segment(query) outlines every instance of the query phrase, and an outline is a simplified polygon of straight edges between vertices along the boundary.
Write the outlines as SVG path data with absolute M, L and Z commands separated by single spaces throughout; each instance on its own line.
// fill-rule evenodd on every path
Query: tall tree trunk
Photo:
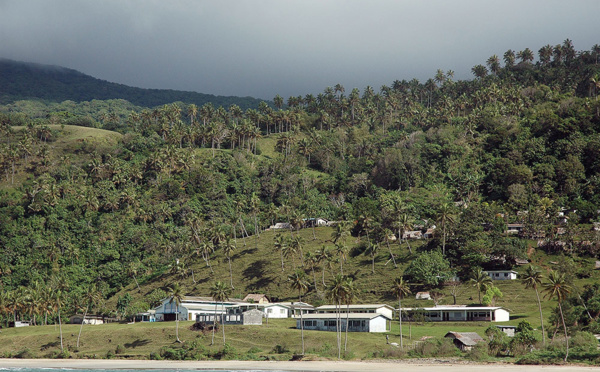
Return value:
M 80 337 L 82 332 L 83 324 L 84 326 L 86 316 L 89 309 L 89 305 L 88 305 L 85 310 L 81 325 L 76 344 L 76 345 L 79 349 L 80 343 Z
M 58 309 L 59 333 L 60 333 L 60 339 L 61 353 L 65 352 L 64 351 L 63 338 L 62 329 L 62 325 L 60 311 L 60 306 Z
M 399 321 L 400 339 L 400 345 L 402 351 L 403 349 L 403 344 L 402 325 L 402 312 L 401 301 L 401 297 L 399 297 Z
M 221 318 L 223 339 L 223 344 L 225 347 L 226 342 L 225 335 L 225 317 L 224 302 L 222 302 L 222 310 L 223 314 Z
M 232 289 L 234 289 L 233 283 L 232 268 L 231 263 L 231 259 L 229 255 L 228 254 L 228 259 L 230 275 L 230 284 Z
M 562 309 L 561 303 L 559 302 L 558 304 L 560 312 L 564 330 L 566 343 L 566 352 L 564 360 L 565 364 L 567 362 L 569 351 L 569 343 L 567 330 Z
M 218 304 L 216 302 L 215 305 L 215 311 L 214 315 L 213 324 L 212 335 L 211 346 L 214 345 L 215 331 L 216 326 L 217 312 L 217 308 Z
M 301 332 L 302 350 L 302 355 L 306 354 L 305 353 L 304 333 L 303 319 L 302 308 L 300 308 L 300 316 Z M 302 303 L 302 297 L 300 292 L 299 297 L 299 302 Z
M 178 304 L 176 307 L 176 342 L 181 343 L 181 341 L 178 336 L 179 317 L 179 315 Z
M 349 302 L 347 305 L 346 328 L 345 333 L 344 351 L 346 355 L 347 347 L 348 336 L 349 320 Z
M 543 321 L 543 316 L 542 312 L 541 303 L 538 290 L 537 291 L 537 287 L 534 287 L 534 290 L 535 288 L 537 298 L 539 311 L 540 315 L 541 326 L 542 332 L 543 342 L 543 346 L 547 345 L 546 344 L 546 338 L 544 326 Z

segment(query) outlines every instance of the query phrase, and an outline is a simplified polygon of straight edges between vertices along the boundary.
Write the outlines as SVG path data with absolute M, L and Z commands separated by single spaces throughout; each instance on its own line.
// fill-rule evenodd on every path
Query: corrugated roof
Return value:
M 370 320 L 380 316 L 389 319 L 391 318 L 379 313 L 344 313 L 339 315 L 341 319 L 366 319 Z M 334 320 L 337 318 L 337 314 L 333 313 L 329 313 L 325 314 L 321 313 L 322 314 L 307 314 L 303 315 L 303 320 L 312 319 L 330 319 Z M 296 319 L 300 319 L 298 316 Z
M 354 304 L 349 306 L 350 309 L 354 310 L 359 309 L 375 309 L 383 307 L 387 307 L 388 308 L 393 309 L 392 307 L 386 304 Z M 323 305 L 316 308 L 317 312 L 319 310 L 334 310 L 336 309 L 336 305 Z M 342 305 L 340 310 L 344 311 L 348 306 L 346 305 Z
M 476 333 L 474 332 L 454 332 L 452 331 L 447 333 L 444 337 L 446 337 L 453 338 L 458 340 L 463 344 L 467 346 L 473 346 L 480 342 L 484 341 L 484 339 Z

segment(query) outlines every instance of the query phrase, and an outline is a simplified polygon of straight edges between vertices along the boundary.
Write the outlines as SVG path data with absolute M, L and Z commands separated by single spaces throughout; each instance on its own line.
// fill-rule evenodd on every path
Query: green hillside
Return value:
M 250 97 L 215 96 L 210 94 L 162 89 L 143 89 L 109 82 L 91 77 L 75 70 L 61 67 L 20 62 L 4 59 L 0 59 L 0 104 L 12 103 L 16 101 L 37 99 L 49 102 L 62 102 L 68 100 L 78 102 L 97 100 L 124 99 L 135 105 L 145 107 L 153 107 L 179 101 L 200 106 L 210 102 L 214 105 L 228 107 L 234 103 L 244 109 L 258 107 L 260 100 Z
M 341 85 L 325 88 L 322 94 L 290 97 L 286 108 L 278 98 L 274 108 L 262 103 L 258 109 L 173 103 L 154 108 L 130 106 L 124 101 L 62 102 L 46 115 L 29 114 L 40 108 L 30 101 L 14 102 L 0 112 L 0 287 L 0 323 L 17 318 L 57 321 L 59 303 L 63 317 L 85 309 L 123 319 L 156 305 L 178 283 L 184 294 L 208 295 L 218 281 L 231 288 L 230 296 L 241 297 L 250 292 L 265 293 L 274 300 L 295 301 L 299 294 L 291 285 L 292 279 L 302 284 L 304 299 L 316 304 L 333 302 L 332 294 L 343 294 L 342 303 L 384 302 L 396 306 L 397 298 L 390 291 L 395 279 L 413 292 L 429 290 L 439 304 L 498 304 L 512 311 L 511 325 L 527 319 L 537 340 L 523 339 L 519 347 L 505 346 L 499 354 L 515 355 L 534 346 L 551 361 L 561 360 L 566 351 L 559 337 L 566 332 L 577 340 L 600 332 L 600 286 L 595 265 L 600 256 L 600 102 L 598 94 L 600 48 L 577 52 L 569 40 L 558 46 L 540 48 L 538 62 L 530 49 L 502 54 L 473 67 L 474 80 L 455 81 L 452 73 L 440 70 L 428 81 L 397 81 L 376 91 L 370 87 L 348 91 Z M 480 284 L 481 293 L 472 285 L 481 270 L 512 269 L 526 276 L 525 262 L 532 265 L 531 276 L 541 294 L 545 329 L 556 339 L 552 347 L 542 349 L 537 294 L 519 281 Z M 463 324 L 427 325 L 419 336 L 438 336 L 450 326 L 467 327 Z M 318 217 L 334 222 L 329 226 L 310 228 L 306 222 Z M 429 306 L 435 301 L 417 301 L 407 294 L 404 306 Z M 276 231 L 267 229 L 276 222 L 289 223 L 293 228 Z M 423 239 L 403 240 L 406 231 L 429 236 Z

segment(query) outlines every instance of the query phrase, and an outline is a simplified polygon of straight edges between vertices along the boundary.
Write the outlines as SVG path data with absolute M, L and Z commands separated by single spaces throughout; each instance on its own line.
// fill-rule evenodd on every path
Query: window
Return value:
M 285 309 L 280 309 L 280 314 L 284 314 L 285 313 Z
M 306 321 L 304 321 L 304 327 L 316 327 L 316 321 L 310 320 Z
M 504 277 L 508 277 L 508 273 L 504 273 Z
M 273 309 L 267 309 L 267 314 L 271 314 L 273 311 Z
M 324 322 L 325 326 L 328 327 L 336 327 L 336 321 L 334 320 L 328 320 Z

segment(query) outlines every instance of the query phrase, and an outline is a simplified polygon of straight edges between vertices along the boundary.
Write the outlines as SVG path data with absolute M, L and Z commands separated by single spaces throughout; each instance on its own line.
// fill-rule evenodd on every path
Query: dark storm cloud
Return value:
M 576 49 L 589 49 L 598 42 L 596 17 L 600 10 L 600 1 L 416 1 L 289 0 L 236 1 L 88 0 L 0 0 L 0 57 L 66 66 L 103 79 L 143 87 L 182 89 L 222 95 L 250 95 L 269 99 L 278 93 L 284 96 L 321 92 L 325 87 L 341 83 L 345 88 L 372 86 L 376 89 L 397 79 L 426 79 L 433 76 L 438 68 L 455 71 L 457 78 L 471 78 L 470 68 L 494 54 L 500 55 L 508 49 L 521 50 L 528 47 L 536 52 L 542 45 L 562 43 L 567 37 L 574 41 Z

